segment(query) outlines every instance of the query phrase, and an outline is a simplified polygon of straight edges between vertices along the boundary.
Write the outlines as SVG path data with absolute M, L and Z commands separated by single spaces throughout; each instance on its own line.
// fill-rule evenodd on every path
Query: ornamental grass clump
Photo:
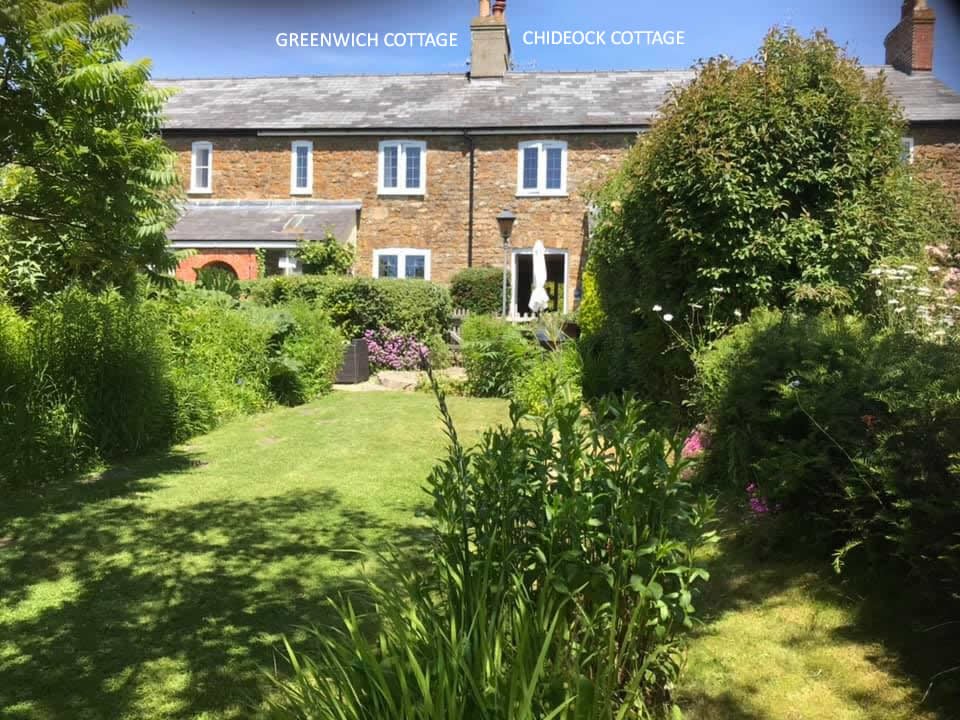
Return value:
M 601 402 L 596 415 L 582 416 L 578 407 L 554 405 L 533 423 L 515 406 L 508 426 L 488 431 L 477 448 L 462 447 L 440 390 L 434 383 L 449 440 L 449 456 L 433 471 L 426 486 L 433 500 L 433 539 L 427 567 L 405 572 L 395 558 L 387 558 L 388 581 L 367 583 L 374 609 L 362 616 L 351 601 L 338 602 L 339 623 L 314 633 L 312 650 L 285 649 L 292 672 L 273 676 L 279 692 L 270 700 L 274 718 L 440 720 L 486 718 L 494 720 L 650 718 L 666 710 L 679 715 L 670 695 L 683 663 L 683 634 L 694 625 L 696 592 L 709 575 L 695 563 L 699 548 L 712 541 L 713 501 L 699 494 L 686 478 L 689 461 L 682 457 L 682 441 L 651 429 L 644 422 L 645 408 L 633 400 Z

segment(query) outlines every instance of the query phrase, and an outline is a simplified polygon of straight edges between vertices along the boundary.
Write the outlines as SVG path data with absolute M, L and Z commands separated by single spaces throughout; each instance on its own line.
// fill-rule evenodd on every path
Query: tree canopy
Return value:
M 164 234 L 174 218 L 177 181 L 173 156 L 159 136 L 163 107 L 170 93 L 149 85 L 150 61 L 125 62 L 120 52 L 133 33 L 128 19 L 115 12 L 122 4 L 111 0 L 76 0 L 65 2 L 42 0 L 0 1 L 0 276 L 0 291 L 22 307 L 75 282 L 95 290 L 111 286 L 129 289 L 138 271 L 166 271 L 173 263 Z

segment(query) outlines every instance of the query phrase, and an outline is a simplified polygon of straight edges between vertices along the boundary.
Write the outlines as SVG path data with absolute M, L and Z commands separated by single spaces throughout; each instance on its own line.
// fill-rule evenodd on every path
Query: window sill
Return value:
M 566 191 L 553 191 L 551 192 L 518 192 L 516 195 L 517 198 L 565 198 L 570 196 Z
M 303 190 L 305 189 L 301 189 L 299 190 L 291 190 L 290 195 L 293 196 L 312 196 L 313 192 L 312 189 Z
M 378 195 L 382 196 L 405 197 L 418 197 L 422 198 L 425 197 L 425 190 L 421 189 L 420 190 L 414 189 L 390 189 L 380 188 L 378 191 Z
M 205 189 L 207 190 L 200 189 L 196 189 L 192 188 L 187 191 L 187 195 L 203 195 L 208 196 L 213 194 L 212 189 Z

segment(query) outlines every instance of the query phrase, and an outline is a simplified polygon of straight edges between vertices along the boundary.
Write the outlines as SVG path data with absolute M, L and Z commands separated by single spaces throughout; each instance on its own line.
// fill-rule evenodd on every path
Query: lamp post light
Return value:
M 513 227 L 517 217 L 509 210 L 505 209 L 497 216 L 497 220 L 503 242 L 504 256 L 504 261 L 502 283 L 502 316 L 507 317 L 507 279 L 510 244 L 510 239 Z

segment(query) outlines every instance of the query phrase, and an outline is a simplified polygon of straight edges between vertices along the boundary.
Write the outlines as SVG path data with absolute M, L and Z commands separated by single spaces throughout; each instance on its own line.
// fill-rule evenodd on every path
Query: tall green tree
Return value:
M 858 63 L 821 32 L 807 39 L 790 30 L 770 31 L 756 57 L 743 63 L 717 57 L 698 66 L 694 81 L 672 92 L 650 132 L 640 138 L 621 169 L 598 194 L 599 222 L 589 261 L 597 296 L 584 301 L 601 319 L 591 334 L 593 377 L 612 381 L 594 391 L 633 387 L 656 399 L 679 399 L 677 377 L 693 371 L 687 354 L 661 320 L 669 313 L 678 332 L 685 332 L 684 319 L 699 305 L 719 325 L 734 321 L 756 307 L 856 309 L 868 300 L 866 271 L 883 256 L 916 254 L 923 245 L 946 241 L 950 220 L 935 190 L 916 178 L 901 156 L 905 123 L 900 109 L 886 90 L 884 77 L 869 77 Z
M 173 154 L 167 149 L 159 135 L 163 108 L 170 94 L 149 85 L 150 61 L 125 62 L 120 53 L 132 35 L 129 19 L 116 12 L 123 4 L 114 0 L 0 0 L 0 290 L 22 308 L 70 284 L 81 284 L 95 291 L 110 286 L 130 289 L 138 271 L 164 272 L 173 266 L 165 234 L 174 218 L 177 182 Z

